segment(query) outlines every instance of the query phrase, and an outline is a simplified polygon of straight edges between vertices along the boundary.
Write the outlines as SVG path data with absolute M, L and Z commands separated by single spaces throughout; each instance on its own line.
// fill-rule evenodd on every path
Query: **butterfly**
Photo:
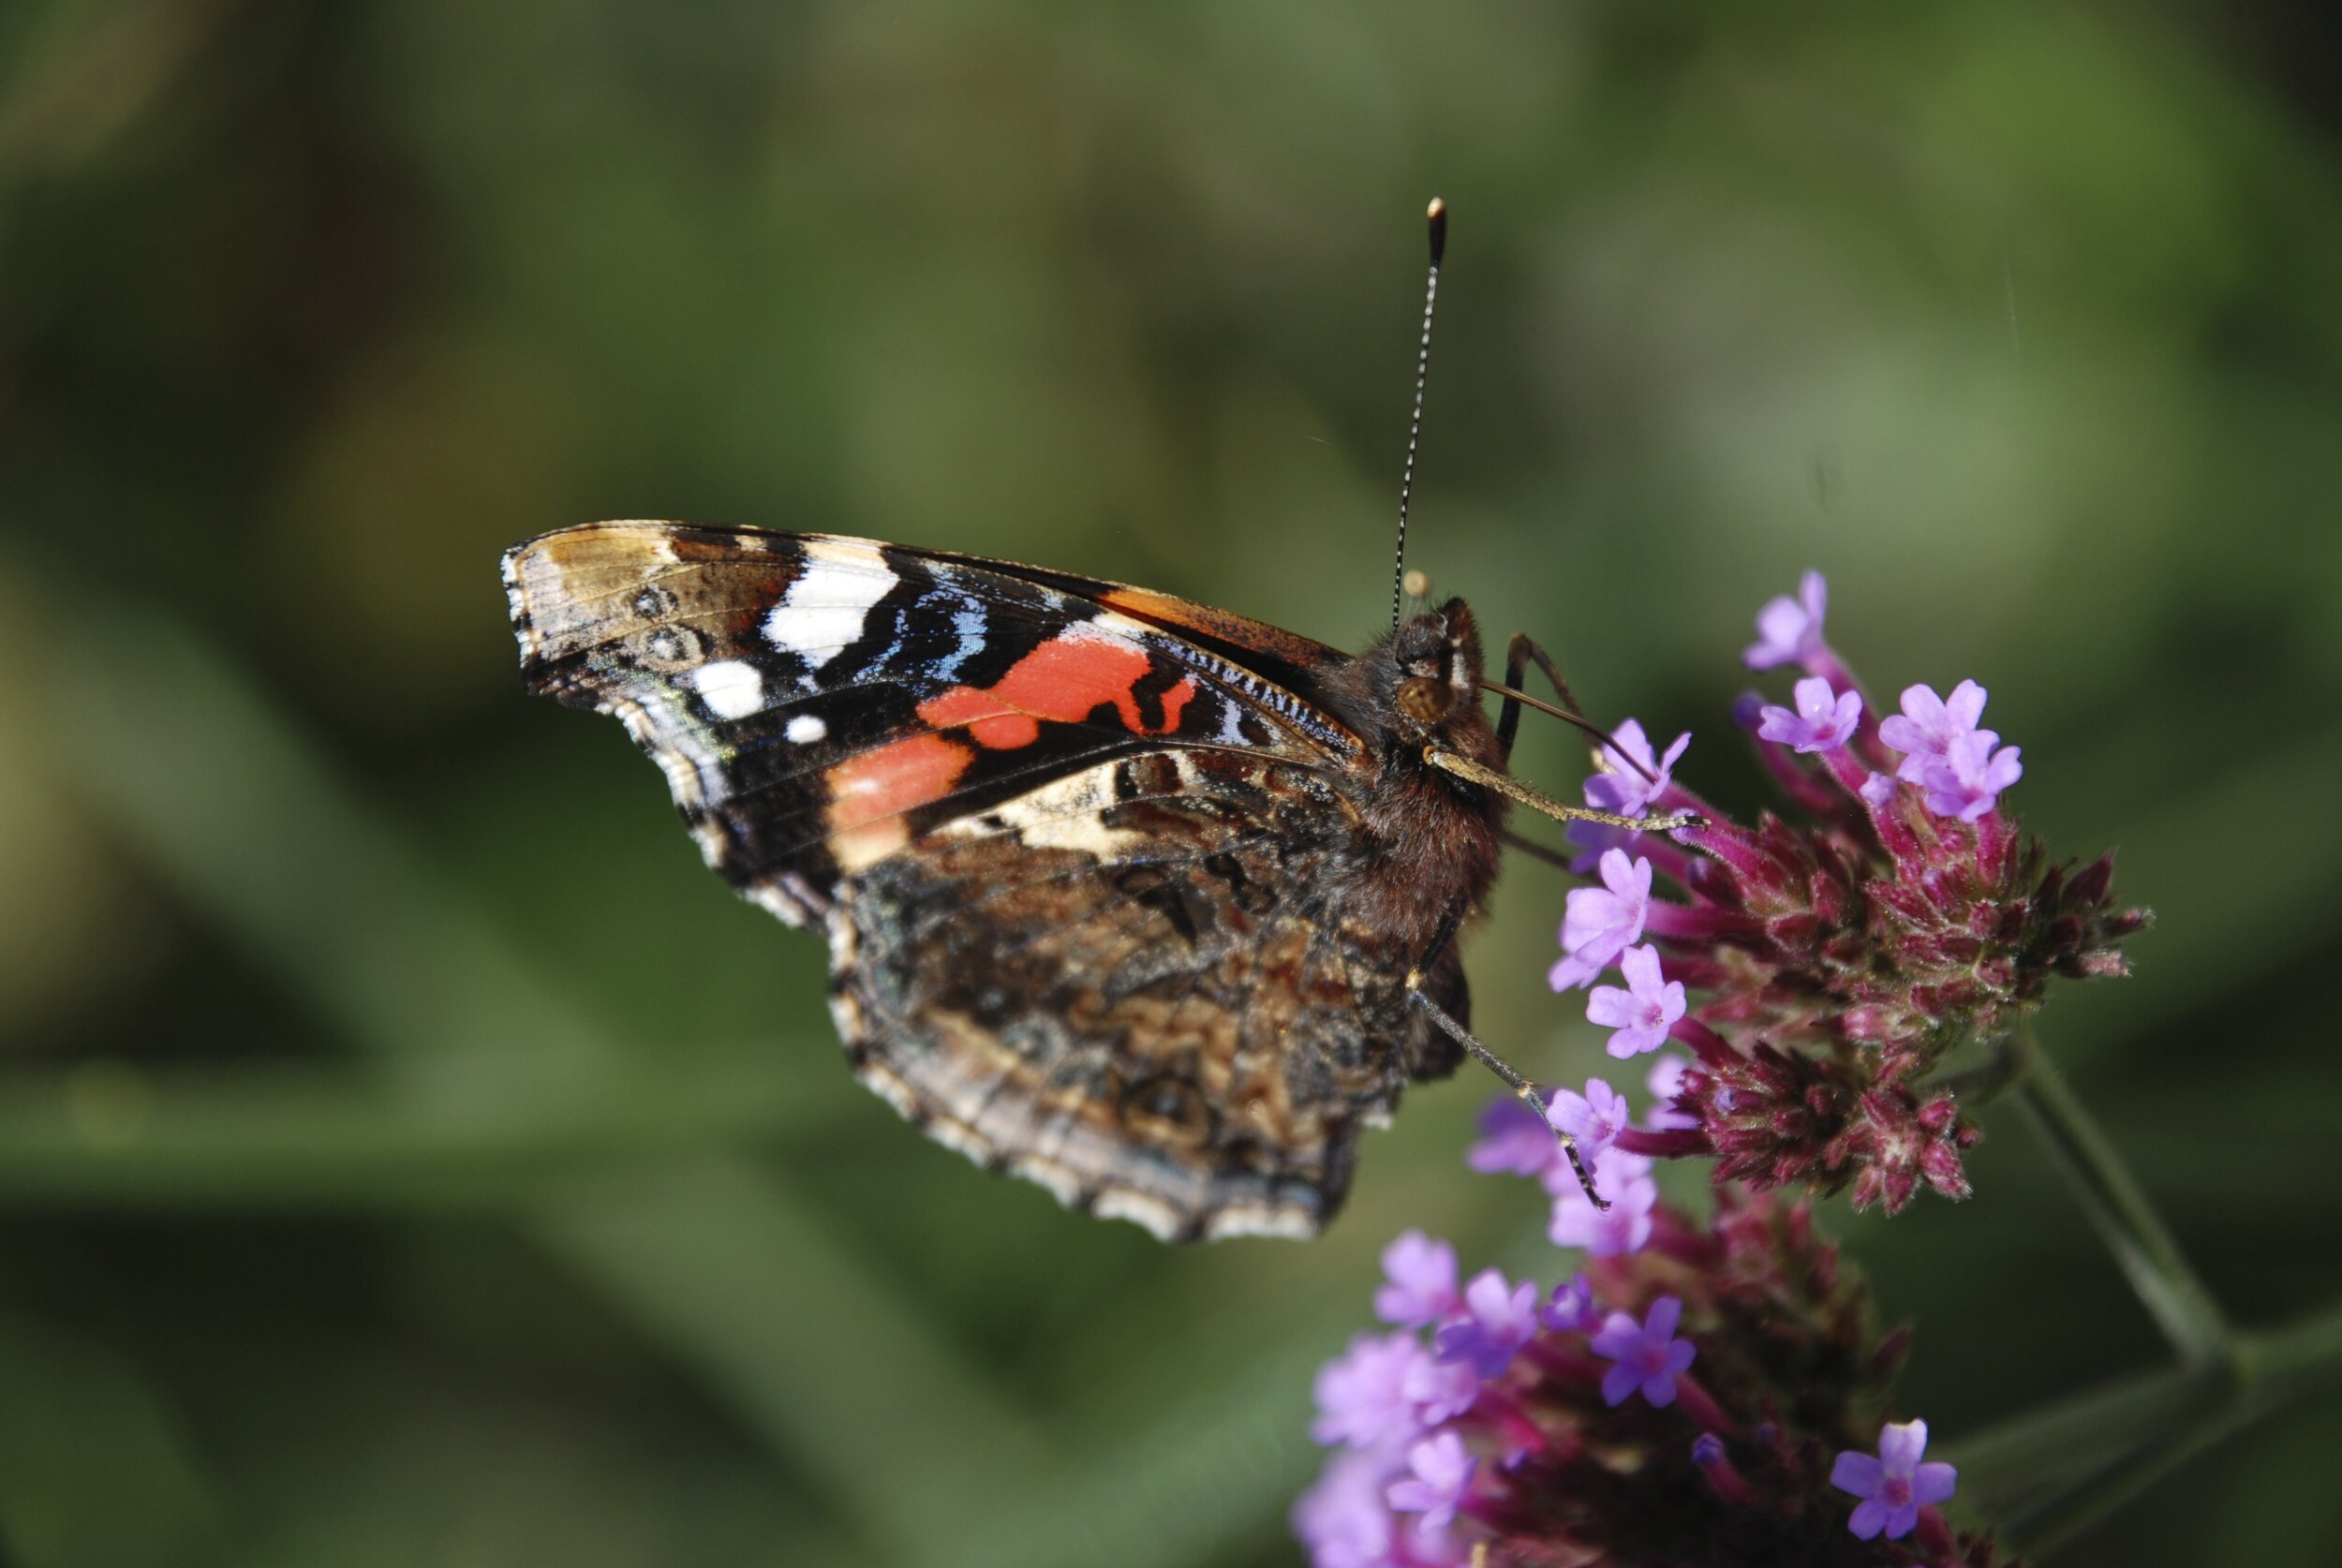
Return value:
M 1478 627 L 1460 599 L 1421 609 L 1356 657 L 1263 622 L 1141 588 L 1028 566 L 841 536 L 615 521 L 552 532 L 506 553 L 502 570 L 527 689 L 616 717 L 659 766 L 705 860 L 753 902 L 829 938 L 831 1010 L 856 1075 L 929 1136 L 1090 1213 L 1134 1220 L 1165 1239 L 1316 1235 L 1343 1201 L 1362 1129 L 1386 1122 L 1410 1082 L 1445 1077 L 1474 1054 L 1542 1111 L 1532 1087 L 1468 1032 L 1469 995 L 1453 938 L 1482 907 L 1497 872 L 1509 805 L 1638 830 L 1688 826 L 1691 817 L 1626 818 L 1550 801 L 1505 772 L 1523 703 L 1587 727 L 1552 661 L 1525 638 L 1512 639 L 1505 684 L 1485 679 Z M 1555 683 L 1560 708 L 1517 689 L 1531 659 Z M 1445 218 L 1434 202 L 1425 355 Z
M 1493 884 L 1510 801 L 1533 795 L 1504 774 L 1519 709 L 1510 696 L 1492 723 L 1480 693 L 1514 688 L 1534 646 L 1516 638 L 1506 684 L 1485 682 L 1476 623 L 1460 599 L 1404 620 L 1357 657 L 1252 619 L 1139 588 L 1010 563 L 840 537 L 625 521 L 568 528 L 514 547 L 502 565 L 528 689 L 615 717 L 657 763 L 706 861 L 752 901 L 830 939 L 832 1012 L 856 1074 L 928 1135 L 1096 1215 L 1134 1220 L 1164 1238 L 1315 1235 L 1342 1202 L 1362 1128 L 1386 1122 L 1409 1082 L 1447 1076 L 1469 1048 L 1467 986 L 1452 938 Z

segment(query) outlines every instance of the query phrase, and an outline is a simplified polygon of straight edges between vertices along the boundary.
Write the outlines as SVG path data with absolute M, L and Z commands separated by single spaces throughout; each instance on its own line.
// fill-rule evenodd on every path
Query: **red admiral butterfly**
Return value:
M 1469 1050 L 1530 1092 L 1466 1032 L 1466 983 L 1451 939 L 1496 877 L 1507 802 L 1640 828 L 1682 827 L 1685 818 L 1629 821 L 1551 802 L 1505 775 L 1520 705 L 1525 659 L 1554 668 L 1525 638 L 1514 638 L 1504 686 L 1484 680 L 1479 630 L 1460 599 L 1403 620 L 1357 658 L 1263 623 L 1143 589 L 998 561 L 840 537 L 624 521 L 565 529 L 514 548 L 502 563 L 528 688 L 616 717 L 659 764 L 704 857 L 746 895 L 793 925 L 823 926 L 832 946 L 831 1008 L 857 1075 L 931 1136 L 1092 1213 L 1134 1220 L 1164 1238 L 1316 1234 L 1347 1191 L 1359 1128 L 1385 1121 L 1409 1080 L 1447 1076 Z M 1481 708 L 1483 690 L 1504 697 L 1496 723 Z

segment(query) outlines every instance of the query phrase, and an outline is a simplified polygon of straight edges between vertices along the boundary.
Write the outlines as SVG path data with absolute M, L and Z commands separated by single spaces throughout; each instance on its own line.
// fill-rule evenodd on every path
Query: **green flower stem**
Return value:
M 1956 1444 L 1947 1457 L 1960 1467 L 1964 1490 L 1993 1520 L 2005 1545 L 2031 1555 L 2046 1555 L 2183 1463 L 2245 1427 L 2315 1394 L 2342 1384 L 2342 1302 L 2283 1329 L 2230 1336 L 2230 1359 L 2191 1363 L 2091 1391 Z
M 2185 1462 L 2245 1427 L 2323 1388 L 2342 1383 L 2342 1302 L 2280 1330 L 2245 1334 L 2233 1328 L 2111 1144 L 2027 1032 L 2011 1042 L 1999 1058 L 1975 1071 L 1977 1088 L 1995 1089 L 1992 1070 L 2012 1071 L 2016 1096 L 2145 1306 L 2182 1358 L 2175 1368 L 2106 1385 L 2018 1418 L 1953 1447 L 1968 1498 L 1990 1516 L 2005 1544 L 2030 1554 L 2049 1553 Z
M 2049 1057 L 2035 1048 L 2028 1033 L 2024 1040 L 2030 1058 L 2014 1093 L 2145 1307 L 2186 1364 L 2233 1364 L 2238 1354 L 2235 1333 L 2219 1307 L 2101 1130 L 2079 1102 Z
M 1964 1110 L 1972 1110 L 1990 1102 L 2023 1078 L 2038 1054 L 2029 1035 L 2019 1033 L 2005 1037 L 1990 1046 L 1985 1059 L 1956 1072 L 1940 1074 L 1927 1081 L 1927 1091 L 1950 1093 Z

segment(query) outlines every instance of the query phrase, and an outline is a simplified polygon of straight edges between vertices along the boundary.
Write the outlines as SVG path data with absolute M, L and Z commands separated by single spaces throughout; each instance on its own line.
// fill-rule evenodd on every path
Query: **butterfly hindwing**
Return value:
M 941 1142 L 1046 1186 L 1070 1206 L 1135 1220 L 1166 1238 L 1315 1234 L 1343 1198 L 1359 1128 L 1385 1118 L 1409 1077 L 1445 1072 L 1453 1051 L 1403 995 L 1404 955 L 1374 933 L 1343 927 L 1317 891 L 1343 847 L 1327 784 L 1310 770 L 1206 752 L 1159 752 L 1101 764 L 932 833 L 850 881 L 832 916 L 834 1011 L 860 1077 Z M 1450 1008 L 1464 1007 L 1460 971 L 1448 963 L 1432 984 Z
M 1211 646 L 1111 607 L 1106 597 L 1127 591 L 1158 614 L 1183 601 L 987 562 L 837 537 L 650 524 L 599 524 L 546 536 L 510 552 L 504 569 L 527 684 L 566 703 L 615 713 L 660 766 L 708 861 L 746 892 L 796 925 L 825 914 L 839 879 L 878 861 L 933 826 L 1113 756 L 1167 745 L 1209 747 L 1327 765 L 1346 760 L 1357 744 L 1340 725 L 1241 661 L 1243 631 L 1253 627 L 1277 674 L 1340 656 L 1299 638 L 1228 615 L 1213 623 Z

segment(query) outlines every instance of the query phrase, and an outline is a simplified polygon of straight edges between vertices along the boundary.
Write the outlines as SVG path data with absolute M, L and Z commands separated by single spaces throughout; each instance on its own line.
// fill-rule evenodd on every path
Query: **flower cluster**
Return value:
M 1336 1449 L 1292 1518 L 1317 1568 L 1547 1568 L 1550 1565 L 1923 1564 L 1985 1568 L 2003 1561 L 1988 1534 L 1954 1532 L 1938 1509 L 1957 1485 L 1951 1466 L 1925 1461 L 1923 1423 L 1881 1424 L 1908 1336 L 1874 1328 L 1862 1289 L 1813 1231 L 1807 1206 L 1726 1188 L 1709 1224 L 1660 1203 L 1645 1211 L 1646 1246 L 1586 1259 L 1583 1269 L 1550 1292 L 1489 1269 L 1463 1282 L 1447 1244 L 1408 1232 L 1387 1249 L 1374 1309 L 1392 1330 L 1360 1335 L 1318 1374 L 1314 1437 Z
M 2112 902 L 2112 854 L 2084 865 L 2053 865 L 2002 808 L 1999 797 L 2023 774 L 2019 749 L 1981 724 L 1987 692 L 1965 680 L 1945 696 L 1918 684 L 1884 719 L 1823 634 L 1828 591 L 1819 573 L 1806 573 L 1800 595 L 1765 605 L 1745 660 L 1752 668 L 1798 667 L 1792 707 L 1744 698 L 1738 715 L 1800 820 L 1764 813 L 1752 827 L 1731 821 L 1672 777 L 1691 737 L 1681 735 L 1661 755 L 1631 718 L 1597 754 L 1587 804 L 1623 814 L 1694 810 L 1707 824 L 1666 836 L 1572 824 L 1595 884 L 1569 894 L 1553 987 L 1591 986 L 1586 1016 L 1610 1030 L 1609 1054 L 1624 1058 L 1675 1041 L 1695 1058 L 1670 1095 L 1678 1124 L 1626 1133 L 1617 1147 L 1641 1155 L 1717 1155 L 1716 1179 L 1851 1191 L 1855 1206 L 1904 1207 L 1922 1183 L 1952 1198 L 1969 1192 L 1961 1153 L 1977 1136 L 1951 1093 L 1926 1081 L 1949 1054 L 1968 1043 L 1997 1049 L 2056 977 L 2115 976 L 2127 971 L 2119 944 L 2151 918 Z M 1624 986 L 1592 984 L 1615 964 Z M 1662 879 L 1678 896 L 1653 895 Z

